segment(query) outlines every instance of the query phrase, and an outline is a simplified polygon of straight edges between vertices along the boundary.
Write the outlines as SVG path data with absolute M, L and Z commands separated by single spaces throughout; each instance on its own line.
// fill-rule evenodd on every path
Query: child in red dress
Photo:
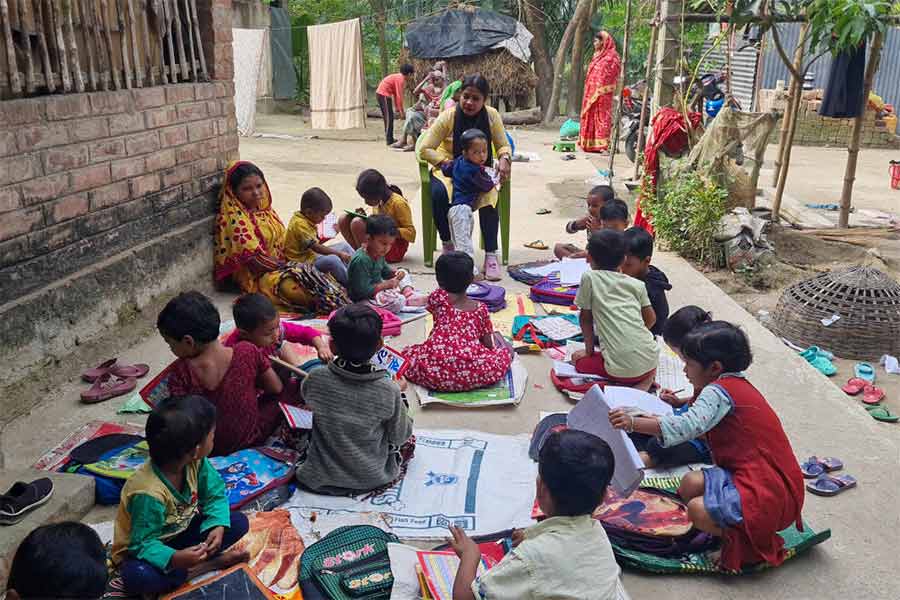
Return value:
M 471 257 L 463 252 L 454 251 L 443 254 L 435 264 L 436 276 L 440 289 L 429 295 L 427 308 L 434 318 L 434 327 L 425 343 L 407 347 L 403 351 L 411 363 L 405 374 L 407 380 L 430 390 L 443 391 L 466 391 L 494 384 L 508 373 L 513 355 L 507 346 L 494 347 L 493 328 L 486 306 L 467 297 L 466 290 L 473 280 L 474 263 Z
M 723 539 L 720 563 L 723 568 L 733 571 L 762 561 L 776 567 L 785 559 L 784 542 L 777 532 L 793 524 L 802 527 L 801 512 L 804 498 L 803 477 L 789 441 L 775 412 L 756 388 L 746 380 L 742 372 L 751 364 L 752 356 L 746 335 L 734 325 L 721 321 L 701 324 L 687 335 L 681 348 L 686 363 L 685 372 L 698 394 L 688 410 L 682 414 L 659 417 L 635 417 L 619 408 L 610 412 L 610 422 L 618 429 L 657 436 L 665 448 L 705 434 L 716 466 L 686 474 L 678 491 L 687 504 L 689 516 L 697 528 Z
M 225 347 L 218 339 L 220 319 L 217 309 L 202 293 L 193 291 L 180 294 L 171 300 L 158 316 L 157 328 L 177 358 L 167 382 L 170 396 L 198 395 L 206 397 L 217 408 L 216 431 L 213 455 L 224 455 L 262 443 L 273 433 L 283 418 L 277 402 L 260 400 L 258 388 L 273 396 L 280 394 L 283 388 L 281 380 L 273 370 L 263 350 L 249 342 L 239 342 L 232 348 Z

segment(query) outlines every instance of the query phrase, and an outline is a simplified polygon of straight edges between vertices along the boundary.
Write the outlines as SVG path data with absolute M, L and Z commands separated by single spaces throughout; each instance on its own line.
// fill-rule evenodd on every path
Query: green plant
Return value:
M 728 191 L 712 180 L 695 172 L 688 172 L 663 183 L 658 194 L 642 194 L 642 208 L 652 216 L 654 228 L 658 237 L 664 240 L 670 248 L 684 257 L 697 260 L 706 265 L 715 266 L 718 254 L 714 236 L 725 213 Z

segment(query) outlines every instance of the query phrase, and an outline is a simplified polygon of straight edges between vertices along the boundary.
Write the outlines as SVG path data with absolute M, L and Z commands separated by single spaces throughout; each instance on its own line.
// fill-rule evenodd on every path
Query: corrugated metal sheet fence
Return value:
M 758 53 L 756 47 L 751 46 L 741 49 L 744 44 L 740 36 L 735 36 L 735 46 L 732 50 L 731 72 L 732 78 L 732 94 L 741 105 L 742 110 L 748 112 L 752 110 L 754 86 L 756 77 L 757 57 Z M 699 74 L 726 70 L 726 44 L 723 40 L 718 48 L 712 49 L 714 38 L 708 38 L 703 47 L 703 54 L 709 53 Z M 725 89 L 724 83 L 721 88 Z
M 874 91 L 888 103 L 900 108 L 900 28 L 890 28 L 887 33 L 879 67 L 874 84 Z M 762 70 L 762 88 L 769 89 L 774 88 L 778 80 L 784 80 L 786 85 L 789 83 L 789 73 L 778 54 L 769 34 L 766 44 Z M 778 28 L 780 39 L 787 54 L 792 57 L 799 39 L 800 24 L 779 24 Z M 827 53 L 816 61 L 810 70 L 814 75 L 815 86 L 822 89 L 826 88 L 831 62 L 831 55 Z

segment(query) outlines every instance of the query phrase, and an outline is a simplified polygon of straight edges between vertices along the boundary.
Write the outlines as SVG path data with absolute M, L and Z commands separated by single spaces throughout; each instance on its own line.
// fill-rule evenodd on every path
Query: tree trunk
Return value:
M 549 105 L 550 93 L 553 82 L 553 65 L 546 44 L 546 37 L 543 14 L 544 0 L 533 0 L 524 3 L 524 13 L 527 26 L 533 37 L 530 48 L 534 62 L 534 67 L 538 80 L 536 91 L 536 98 L 543 115 Z
M 571 65 L 568 84 L 567 103 L 567 110 L 568 116 L 578 118 L 580 115 L 584 83 L 584 72 L 583 55 L 585 40 L 589 32 L 590 19 L 585 19 L 578 24 L 573 42 Z M 596 0 L 591 0 L 590 14 L 594 14 Z
M 854 120 L 851 136 L 848 148 L 848 158 L 846 166 L 840 205 L 838 228 L 845 228 L 849 227 L 849 214 L 851 206 L 852 194 L 858 158 L 860 135 L 874 78 L 879 66 L 883 41 L 883 33 L 879 30 L 875 35 L 870 52 L 869 61 L 866 67 L 862 103 L 859 114 Z
M 574 36 L 575 31 L 581 22 L 589 17 L 589 11 L 592 0 L 578 0 L 573 16 L 567 25 L 554 58 L 553 67 L 553 83 L 549 103 L 545 110 L 543 123 L 547 127 L 559 113 L 559 102 L 566 54 Z
M 779 145 L 774 164 L 773 181 L 773 186 L 777 186 L 780 176 L 780 172 L 784 155 L 786 150 L 786 143 L 788 135 L 788 131 L 791 125 L 791 111 L 786 109 L 779 140 Z M 801 27 L 798 44 L 795 50 L 792 66 L 794 70 L 798 75 L 801 70 L 805 51 L 805 42 L 807 37 L 809 26 L 804 23 Z M 789 94 L 788 107 L 792 106 L 792 99 L 801 87 L 800 77 L 792 75 L 789 88 Z M 773 29 L 773 36 L 778 35 Z

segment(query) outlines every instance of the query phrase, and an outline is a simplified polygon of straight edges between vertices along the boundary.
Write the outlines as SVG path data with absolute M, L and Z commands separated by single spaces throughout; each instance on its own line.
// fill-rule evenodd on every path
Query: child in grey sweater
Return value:
M 314 492 L 335 495 L 355 495 L 381 489 L 397 480 L 402 474 L 402 468 L 413 455 L 412 423 L 399 385 L 388 377 L 387 372 L 371 364 L 370 359 L 382 346 L 382 319 L 369 305 L 360 303 L 347 306 L 338 310 L 328 323 L 334 359 L 326 366 L 312 371 L 302 384 L 302 396 L 314 414 L 312 431 L 306 458 L 297 471 L 296 477 L 300 486 Z

